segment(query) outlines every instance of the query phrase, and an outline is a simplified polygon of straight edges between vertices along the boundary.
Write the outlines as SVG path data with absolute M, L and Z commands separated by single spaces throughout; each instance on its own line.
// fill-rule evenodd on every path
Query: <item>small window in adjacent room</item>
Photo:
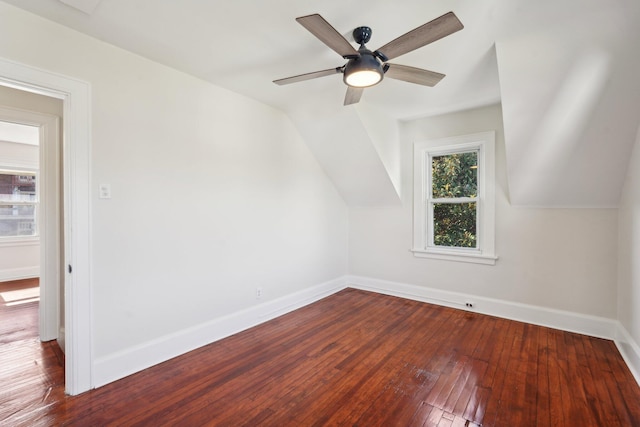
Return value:
M 427 141 L 414 144 L 414 244 L 413 251 L 416 256 L 488 264 L 495 264 L 496 257 L 494 253 L 495 203 L 495 174 L 494 169 L 495 135 L 493 131 L 485 133 Z
M 35 172 L 27 171 L 0 170 L 0 238 L 9 238 L 37 236 L 37 227 L 36 216 L 38 199 L 37 195 L 36 176 Z

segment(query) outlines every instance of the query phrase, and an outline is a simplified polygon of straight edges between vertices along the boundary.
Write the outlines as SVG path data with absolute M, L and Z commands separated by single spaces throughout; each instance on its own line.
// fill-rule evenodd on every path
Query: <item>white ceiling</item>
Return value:
M 310 98 L 334 108 L 341 106 L 346 88 L 338 75 L 282 87 L 271 83 L 275 79 L 344 65 L 345 61 L 296 22 L 296 17 L 318 12 L 349 40 L 354 27 L 365 25 L 372 27 L 373 35 L 369 47 L 376 48 L 420 25 L 453 10 L 465 26 L 464 30 L 392 61 L 445 73 L 447 77 L 433 89 L 390 79 L 366 91 L 363 100 L 381 105 L 395 117 L 404 118 L 499 101 L 499 89 L 496 67 L 491 48 L 497 31 L 504 31 L 493 19 L 495 1 L 444 1 L 404 0 L 397 2 L 385 0 L 351 1 L 270 0 L 266 2 L 185 0 L 102 0 L 95 6 L 96 0 L 64 0 L 87 10 L 95 8 L 90 15 L 57 0 L 8 0 L 7 2 L 97 38 L 284 110 L 295 109 L 299 98 Z M 512 22 L 501 27 L 512 27 Z
M 640 3 L 636 0 L 462 0 L 440 1 L 410 0 L 324 0 L 216 1 L 186 0 L 4 0 L 12 4 L 112 44 L 286 111 L 349 203 L 368 204 L 362 194 L 375 193 L 363 177 L 350 177 L 346 170 L 354 165 L 335 166 L 336 151 L 348 150 L 355 159 L 364 148 L 367 159 L 376 149 L 361 147 L 369 139 L 361 121 L 350 131 L 357 145 L 345 148 L 339 127 L 358 117 L 353 107 L 342 107 L 345 89 L 340 74 L 286 86 L 276 86 L 271 80 L 343 65 L 344 60 L 299 25 L 294 18 L 318 12 L 348 39 L 354 27 L 366 25 L 374 29 L 369 48 L 373 49 L 446 12 L 454 11 L 466 28 L 392 62 L 437 71 L 447 75 L 434 89 L 389 79 L 365 91 L 362 102 L 394 119 L 405 120 L 502 102 L 512 203 L 537 205 L 616 206 L 627 160 L 640 120 L 640 87 L 636 78 L 640 73 Z M 367 167 L 377 182 L 388 177 L 381 159 L 371 159 Z M 576 164 L 567 167 L 577 143 L 580 147 Z M 594 166 L 606 169 L 599 179 L 593 179 Z M 572 178 L 561 190 L 554 182 L 567 181 L 567 170 Z M 400 200 L 380 193 L 373 199 Z M 314 123 L 309 112 L 324 122 Z M 542 169 L 545 180 L 538 179 Z

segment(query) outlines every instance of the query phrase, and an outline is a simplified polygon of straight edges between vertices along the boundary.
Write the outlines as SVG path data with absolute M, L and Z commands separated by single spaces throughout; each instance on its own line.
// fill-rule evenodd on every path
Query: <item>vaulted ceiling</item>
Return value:
M 482 0 L 423 1 L 277 0 L 262 2 L 181 0 L 8 0 L 4 1 L 148 58 L 283 110 L 288 114 L 349 205 L 386 205 L 399 203 L 400 182 L 393 152 L 399 122 L 502 102 L 510 196 L 512 204 L 542 206 L 617 206 L 629 154 L 640 124 L 640 3 L 635 0 Z M 392 61 L 444 73 L 446 77 L 433 89 L 389 79 L 366 91 L 359 105 L 342 107 L 345 89 L 339 74 L 281 87 L 271 83 L 274 79 L 340 66 L 346 62 L 294 21 L 296 17 L 318 12 L 349 40 L 352 29 L 366 24 L 374 29 L 369 48 L 378 47 L 408 31 L 449 11 L 454 11 L 465 26 L 463 30 Z

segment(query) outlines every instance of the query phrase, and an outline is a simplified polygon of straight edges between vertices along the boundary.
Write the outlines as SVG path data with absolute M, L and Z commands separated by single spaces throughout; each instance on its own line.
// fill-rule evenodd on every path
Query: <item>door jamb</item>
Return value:
M 63 99 L 63 167 L 65 264 L 72 267 L 72 274 L 68 269 L 65 274 L 65 327 L 66 343 L 65 366 L 65 390 L 67 394 L 75 395 L 93 388 L 92 325 L 91 247 L 90 210 L 90 181 L 91 87 L 89 83 L 70 77 L 0 58 L 0 84 L 18 89 L 53 97 Z

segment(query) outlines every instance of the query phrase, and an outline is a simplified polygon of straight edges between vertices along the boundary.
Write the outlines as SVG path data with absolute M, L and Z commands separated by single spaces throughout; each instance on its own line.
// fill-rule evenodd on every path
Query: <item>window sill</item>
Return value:
M 40 244 L 39 236 L 29 236 L 27 237 L 6 237 L 0 238 L 0 247 L 6 247 L 27 246 L 31 246 Z
M 498 257 L 494 255 L 489 255 L 473 252 L 459 252 L 435 250 L 416 249 L 412 249 L 414 256 L 420 258 L 425 258 L 452 261 L 472 263 L 488 265 L 495 265 L 496 261 Z

